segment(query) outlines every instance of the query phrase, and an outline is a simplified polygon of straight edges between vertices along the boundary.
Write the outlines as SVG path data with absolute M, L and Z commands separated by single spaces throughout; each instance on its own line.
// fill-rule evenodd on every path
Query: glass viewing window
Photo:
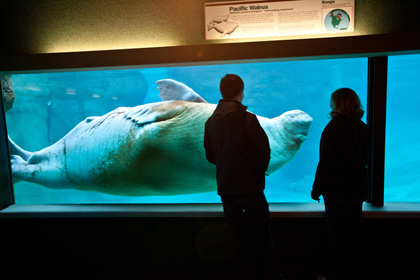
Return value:
M 419 142 L 420 136 L 420 91 L 420 55 L 403 55 L 401 56 L 390 56 L 388 62 L 387 108 L 386 125 L 385 168 L 385 189 L 384 200 L 390 202 L 420 202 L 420 146 Z
M 259 116 L 271 119 L 291 110 L 302 110 L 313 119 L 308 135 L 297 153 L 290 161 L 267 177 L 266 195 L 269 202 L 311 202 L 310 195 L 318 158 L 320 136 L 329 119 L 330 94 L 339 87 L 348 87 L 357 91 L 365 109 L 367 97 L 367 58 L 340 59 L 284 62 L 272 62 L 208 65 L 116 70 L 25 74 L 12 75 L 15 98 L 13 107 L 6 112 L 6 119 L 9 136 L 16 145 L 12 166 L 21 176 L 14 179 L 15 204 L 96 204 L 119 203 L 219 203 L 220 199 L 215 192 L 215 180 L 211 190 L 200 188 L 215 178 L 214 169 L 208 171 L 202 146 L 205 119 L 199 115 L 213 105 L 203 104 L 201 108 L 152 106 L 133 110 L 128 108 L 162 101 L 155 81 L 171 78 L 188 86 L 209 103 L 217 104 L 220 97 L 219 87 L 220 79 L 227 73 L 237 74 L 243 78 L 245 85 L 244 105 L 248 106 L 248 110 Z M 397 106 L 399 114 L 390 109 L 387 149 L 399 155 L 387 154 L 387 185 L 408 187 L 411 181 L 419 182 L 419 176 L 415 168 L 419 161 L 411 158 L 413 151 L 418 150 L 417 138 L 419 119 L 415 104 L 419 105 L 419 97 L 414 94 L 419 87 L 419 76 L 420 56 L 412 57 L 408 66 L 394 66 L 407 58 L 391 58 L 389 106 Z M 142 133 L 143 141 L 121 144 L 115 131 L 121 131 L 135 138 Z M 136 123 L 136 128 L 127 129 L 117 123 L 109 124 L 121 117 Z M 141 175 L 146 186 L 154 191 L 139 193 L 134 188 L 142 188 L 137 180 Z M 402 191 L 394 192 L 390 186 L 386 198 L 400 199 Z M 31 159 L 31 169 L 25 170 L 25 157 L 31 156 L 34 151 L 37 157 Z M 153 124 L 173 117 L 173 122 L 163 128 Z M 126 108 L 101 119 L 94 117 L 105 115 L 120 107 Z M 54 183 L 63 180 L 71 183 L 64 186 Z M 175 116 L 170 117 L 165 110 L 175 110 Z M 110 125 L 99 132 L 96 127 Z M 276 162 L 278 155 L 272 155 L 272 162 Z M 400 170 L 411 173 L 401 176 Z M 167 100 L 172 90 L 167 88 Z M 143 145 L 139 154 L 137 145 Z M 286 130 L 279 126 L 271 129 Z M 30 153 L 25 155 L 19 147 Z M 74 179 L 74 169 L 79 176 Z M 182 95 L 179 89 L 175 89 L 178 95 Z M 186 114 L 176 111 L 185 109 Z M 402 96 L 399 91 L 411 97 Z M 114 172 L 108 172 L 111 165 Z M 43 161 L 42 169 L 38 164 Z

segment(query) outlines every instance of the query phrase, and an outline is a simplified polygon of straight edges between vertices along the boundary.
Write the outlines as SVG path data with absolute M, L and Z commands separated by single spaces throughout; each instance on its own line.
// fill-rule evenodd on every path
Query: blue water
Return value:
M 210 103 L 217 103 L 220 98 L 219 87 L 220 79 L 227 73 L 235 73 L 243 78 L 245 85 L 245 96 L 244 103 L 252 113 L 270 118 L 276 117 L 288 110 L 299 109 L 309 114 L 314 120 L 307 139 L 296 156 L 276 173 L 267 177 L 266 194 L 269 202 L 308 202 L 318 159 L 318 152 L 320 135 L 328 120 L 330 94 L 336 89 L 342 87 L 350 87 L 358 93 L 365 108 L 367 97 L 367 58 L 352 59 L 320 60 L 289 62 L 248 63 L 118 70 L 13 75 L 14 88 L 16 97 L 14 106 L 6 115 L 9 134 L 16 143 L 26 150 L 37 151 L 56 142 L 86 117 L 102 115 L 120 106 L 131 106 L 160 101 L 159 94 L 155 82 L 161 79 L 170 78 L 188 85 Z M 26 182 L 18 182 L 14 187 L 16 204 L 91 203 L 219 203 L 220 199 L 215 192 L 199 194 L 159 197 L 126 197 L 74 190 L 57 190 Z M 412 140 L 403 148 L 409 151 L 411 146 L 419 148 Z M 404 94 L 414 94 L 418 87 L 413 91 L 404 91 Z M 387 156 L 387 163 L 392 161 Z
M 400 202 L 420 202 L 420 109 L 420 55 L 410 55 L 408 56 L 393 56 L 389 57 L 387 106 L 386 129 L 385 168 L 385 201 Z

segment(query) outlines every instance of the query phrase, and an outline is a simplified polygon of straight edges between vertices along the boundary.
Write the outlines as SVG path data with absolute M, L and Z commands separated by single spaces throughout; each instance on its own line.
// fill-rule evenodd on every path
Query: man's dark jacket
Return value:
M 232 196 L 251 195 L 261 193 L 265 187 L 265 175 L 270 159 L 270 150 L 268 138 L 262 127 L 260 125 L 255 115 L 247 111 L 247 107 L 236 101 L 230 101 L 220 100 L 216 109 L 205 125 L 204 145 L 206 152 L 207 161 L 216 165 L 217 173 L 216 175 L 218 188 L 218 194 L 224 196 Z
M 340 198 L 358 198 L 367 199 L 369 181 L 367 167 L 369 151 L 369 134 L 368 127 L 360 120 L 347 118 L 342 116 L 337 116 L 332 119 L 325 128 L 322 134 L 320 144 L 320 157 L 313 186 L 312 197 L 316 198 L 325 193 L 329 193 Z

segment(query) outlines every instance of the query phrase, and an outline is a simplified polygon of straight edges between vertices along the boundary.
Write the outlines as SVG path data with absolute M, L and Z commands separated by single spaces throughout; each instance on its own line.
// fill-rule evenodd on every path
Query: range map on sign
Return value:
M 327 14 L 324 20 L 324 26 L 325 30 L 329 31 L 346 30 L 349 28 L 350 24 L 350 17 L 348 13 L 345 10 L 341 9 L 335 9 L 333 10 Z

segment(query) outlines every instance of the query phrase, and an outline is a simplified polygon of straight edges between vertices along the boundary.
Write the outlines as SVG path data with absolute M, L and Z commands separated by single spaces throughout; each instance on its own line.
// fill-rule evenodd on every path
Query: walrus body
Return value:
M 118 108 L 103 116 L 87 118 L 56 143 L 37 152 L 32 153 L 22 150 L 10 140 L 11 159 L 13 178 L 15 183 L 21 180 L 32 182 L 51 188 L 67 188 L 128 196 L 175 195 L 207 192 L 216 190 L 215 167 L 206 160 L 203 145 L 204 124 L 215 109 L 215 104 L 174 100 L 129 107 Z M 312 120 L 306 113 L 295 109 L 273 119 L 258 117 L 269 138 L 272 153 L 268 173 L 273 173 L 290 160 L 298 151 L 301 143 L 305 140 Z

